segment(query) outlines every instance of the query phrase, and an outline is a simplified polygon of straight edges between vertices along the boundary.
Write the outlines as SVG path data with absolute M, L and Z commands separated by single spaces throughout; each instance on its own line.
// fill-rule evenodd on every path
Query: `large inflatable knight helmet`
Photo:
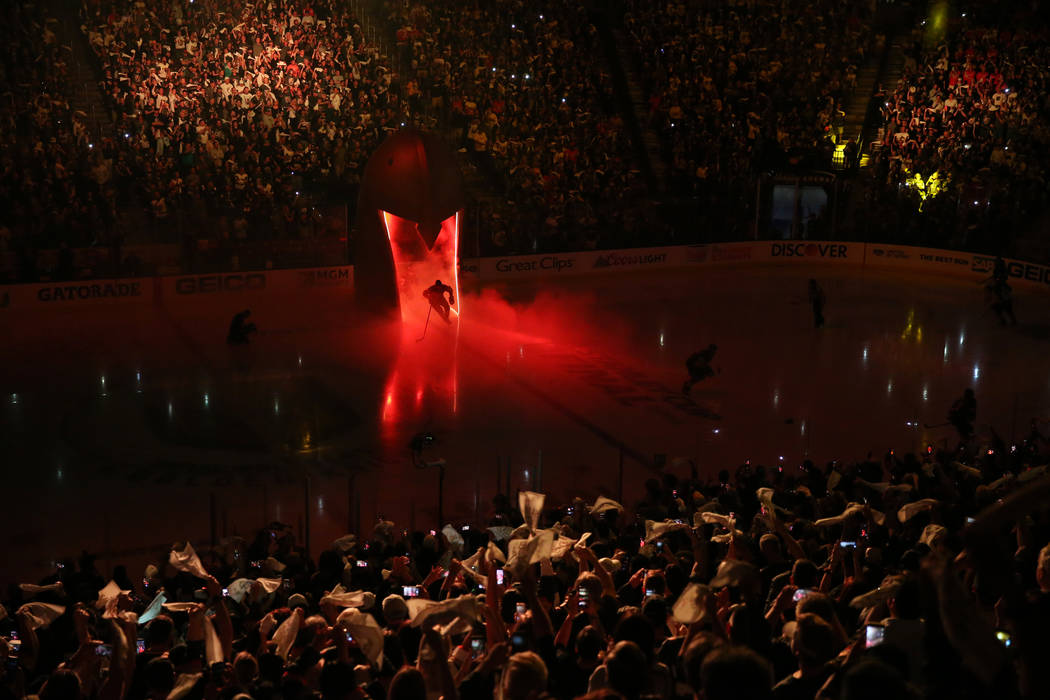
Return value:
M 441 278 L 457 289 L 458 214 L 463 208 L 465 201 L 461 177 L 453 151 L 435 135 L 412 129 L 404 129 L 389 136 L 368 161 L 360 189 L 354 245 L 354 274 L 355 296 L 360 303 L 379 313 L 395 316 L 399 309 L 413 302 L 418 290 L 403 283 L 409 276 L 396 268 L 426 263 L 428 279 Z

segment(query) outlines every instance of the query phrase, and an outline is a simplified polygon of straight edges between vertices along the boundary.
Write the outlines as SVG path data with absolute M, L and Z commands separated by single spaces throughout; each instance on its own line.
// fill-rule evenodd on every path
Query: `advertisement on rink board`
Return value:
M 272 294 L 285 296 L 308 293 L 312 290 L 324 290 L 328 292 L 351 293 L 353 288 L 353 266 L 235 272 L 230 273 L 52 282 L 47 283 L 0 286 L 0 309 L 14 309 L 70 307 L 104 303 L 173 303 L 193 299 L 213 299 L 218 295 Z
M 990 276 L 994 265 L 994 257 L 947 250 L 894 245 L 823 241 L 756 241 L 752 242 L 700 244 L 654 248 L 473 259 L 461 264 L 462 278 L 494 279 L 576 275 L 656 268 L 676 268 L 713 265 L 782 264 L 839 264 L 918 270 L 977 279 Z M 1006 259 L 1007 270 L 1011 281 L 1050 289 L 1050 266 Z
M 676 266 L 683 265 L 683 247 L 664 247 L 658 248 L 588 251 L 572 253 L 548 254 L 479 259 L 470 263 L 477 265 L 477 275 L 483 279 L 546 276 L 561 276 L 573 274 L 612 272 Z
M 1028 283 L 1041 286 L 1045 289 L 1050 289 L 1050 266 L 1041 265 L 1010 259 L 1004 259 L 1010 282 Z M 971 272 L 980 277 L 990 277 L 994 269 L 995 257 L 973 254 L 971 258 Z
M 724 265 L 842 263 L 879 269 L 905 269 L 979 281 L 991 277 L 996 260 L 993 256 L 937 249 L 896 245 L 807 241 L 758 241 L 754 242 L 703 244 L 657 248 L 592 251 L 465 259 L 459 265 L 460 279 L 482 281 L 613 273 L 617 272 Z M 353 266 L 256 271 L 141 278 L 71 281 L 0 286 L 0 313 L 22 309 L 64 308 L 107 303 L 151 303 L 170 304 L 193 299 L 215 299 L 217 295 L 240 296 L 308 294 L 315 290 L 351 294 L 353 289 Z M 1012 284 L 1050 290 L 1050 267 L 1006 258 L 1007 273 Z
M 761 258 L 761 254 L 757 250 L 757 244 L 747 243 L 737 243 L 696 244 L 682 247 L 678 258 L 682 264 L 687 266 L 709 264 L 721 264 L 746 263 Z
M 72 307 L 110 303 L 141 303 L 153 301 L 154 295 L 154 286 L 152 278 L 130 278 L 128 279 L 113 279 L 52 282 L 47 283 L 12 285 L 0 287 L 0 310 L 9 309 Z
M 825 242 L 821 241 L 758 241 L 757 242 L 702 244 L 682 247 L 682 263 L 686 265 L 750 263 L 757 262 L 792 263 L 797 262 L 808 263 L 821 262 L 848 263 L 861 264 L 864 259 L 864 243 Z
M 477 258 L 463 258 L 459 260 L 458 275 L 460 281 L 468 279 L 477 280 L 480 275 L 480 266 L 481 260 Z
M 863 244 L 853 244 L 826 242 L 774 241 L 769 244 L 769 257 L 774 260 L 787 259 L 803 259 L 808 262 L 820 260 L 851 262 L 863 262 Z
M 308 289 L 351 290 L 353 285 L 353 266 L 336 267 L 235 272 L 218 274 L 186 275 L 162 278 L 161 291 L 165 300 L 172 298 L 210 298 L 215 295 L 274 294 L 291 294 Z
M 868 244 L 867 263 L 876 267 L 883 266 L 921 270 L 957 275 L 968 275 L 972 266 L 971 262 L 972 254 L 938 249 L 878 244 Z
M 270 272 L 272 277 L 283 278 L 286 273 L 293 273 L 300 288 L 344 288 L 351 289 L 353 285 L 353 266 L 332 267 L 281 271 Z
M 874 267 L 888 267 L 930 272 L 968 278 L 976 281 L 991 278 L 995 264 L 994 256 L 938 249 L 878 244 L 867 244 L 866 265 Z M 1013 284 L 1019 283 L 1023 286 L 1038 286 L 1050 290 L 1050 266 L 1041 265 L 1012 259 L 1004 259 L 1009 281 Z

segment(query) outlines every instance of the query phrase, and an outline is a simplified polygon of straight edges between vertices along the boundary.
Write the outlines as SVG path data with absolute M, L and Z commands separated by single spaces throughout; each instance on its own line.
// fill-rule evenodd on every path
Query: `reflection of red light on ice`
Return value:
M 451 318 L 460 316 L 460 298 L 458 280 L 458 213 L 441 222 L 440 230 L 432 245 L 428 246 L 420 232 L 417 222 L 404 219 L 382 210 L 383 222 L 390 242 L 398 289 L 399 303 L 402 321 L 420 326 L 424 324 L 429 305 L 423 296 L 423 291 L 439 279 L 455 290 L 456 304 L 451 310 Z
M 393 418 L 393 412 L 392 408 L 393 404 L 393 395 L 391 391 L 390 393 L 387 393 L 382 412 L 381 418 L 383 422 L 390 422 Z
M 453 414 L 458 413 L 458 333 L 451 363 L 452 367 L 451 372 L 451 398 L 452 396 L 451 409 Z M 457 293 L 458 296 L 458 288 Z
M 397 390 L 398 373 L 395 369 L 390 375 L 384 388 L 382 405 L 380 409 L 380 422 L 386 426 L 395 422 L 397 417 L 397 410 L 394 402 L 395 394 Z

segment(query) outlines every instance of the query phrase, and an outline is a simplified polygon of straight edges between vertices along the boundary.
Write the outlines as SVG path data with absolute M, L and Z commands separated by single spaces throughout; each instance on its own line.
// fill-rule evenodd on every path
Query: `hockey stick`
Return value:
M 423 333 L 421 337 L 416 340 L 417 343 L 422 341 L 425 337 L 429 323 L 429 319 L 433 308 L 432 304 L 428 310 L 427 318 L 425 324 Z

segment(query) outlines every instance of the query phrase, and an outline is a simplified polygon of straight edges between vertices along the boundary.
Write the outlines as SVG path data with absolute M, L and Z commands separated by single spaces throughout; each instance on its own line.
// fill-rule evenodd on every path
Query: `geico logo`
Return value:
M 811 257 L 834 258 L 847 258 L 847 246 L 842 244 L 788 243 L 773 243 L 771 249 L 771 257 Z
M 545 256 L 538 260 L 518 261 L 510 259 L 499 259 L 496 263 L 496 270 L 499 272 L 523 272 L 541 270 L 552 270 L 559 272 L 565 269 L 573 268 L 574 260 L 566 258 L 560 258 L 556 256 Z
M 236 291 L 262 289 L 266 287 L 266 278 L 264 273 L 251 273 L 247 274 L 234 274 L 180 278 L 175 281 L 176 294 L 212 293 L 226 291 Z
M 1010 276 L 1020 278 L 1028 281 L 1046 284 L 1050 285 L 1050 268 L 1037 265 L 1014 262 L 1007 263 L 1007 269 Z

